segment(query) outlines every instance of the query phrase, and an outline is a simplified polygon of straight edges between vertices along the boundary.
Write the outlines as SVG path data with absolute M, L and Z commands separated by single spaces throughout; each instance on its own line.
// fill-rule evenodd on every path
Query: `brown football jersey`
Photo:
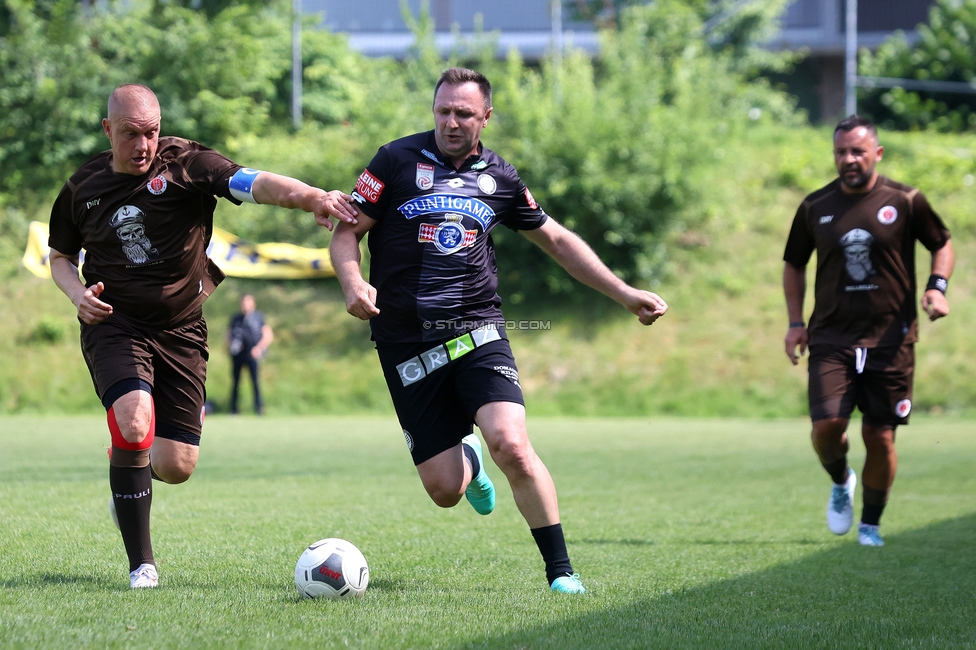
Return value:
M 100 299 L 125 316 L 151 329 L 163 329 L 179 323 L 200 306 L 225 276 L 206 254 L 211 237 L 217 196 L 241 204 L 229 192 L 229 178 L 242 167 L 212 149 L 182 138 L 162 137 L 151 169 L 141 177 L 112 171 L 112 151 L 103 152 L 85 163 L 64 185 L 51 211 L 49 247 L 70 256 L 84 249 L 83 274 L 86 286 L 102 281 L 105 287 Z
M 842 191 L 839 179 L 806 197 L 795 214 L 783 259 L 794 267 L 804 268 L 815 249 L 817 253 L 814 309 L 809 322 L 810 343 L 865 347 L 895 346 L 917 341 L 915 242 L 920 242 L 930 251 L 937 251 L 950 239 L 950 232 L 919 190 L 880 176 L 872 190 L 863 194 L 850 194 Z

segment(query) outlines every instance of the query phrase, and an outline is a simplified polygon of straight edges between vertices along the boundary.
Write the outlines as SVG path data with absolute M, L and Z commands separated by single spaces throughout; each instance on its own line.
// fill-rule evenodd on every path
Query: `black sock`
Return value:
M 865 485 L 862 492 L 863 498 L 863 508 L 861 522 L 865 524 L 878 526 L 887 502 L 889 491 L 885 490 L 878 490 Z
M 530 530 L 546 564 L 546 577 L 550 585 L 557 577 L 574 574 L 569 558 L 561 525 L 558 523 L 553 525 Z
M 848 478 L 850 469 L 848 465 L 846 457 L 829 464 L 822 463 L 823 467 L 828 473 L 835 484 L 845 484 Z
M 152 494 L 151 489 L 151 471 L 148 465 L 140 468 L 110 466 L 110 482 L 119 525 L 129 562 L 130 572 L 136 569 L 142 564 L 147 563 L 155 565 L 150 534 L 150 514 Z
M 472 479 L 480 473 L 481 466 L 476 453 L 474 449 L 466 443 L 462 443 L 462 449 L 464 454 L 468 459 L 472 466 Z

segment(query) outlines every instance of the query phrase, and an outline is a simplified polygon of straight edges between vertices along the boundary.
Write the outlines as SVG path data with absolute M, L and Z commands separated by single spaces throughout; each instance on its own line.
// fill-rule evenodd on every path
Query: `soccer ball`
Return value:
M 295 582 L 299 593 L 306 598 L 351 598 L 361 596 L 367 588 L 369 577 L 369 570 L 366 560 L 357 547 L 345 540 L 334 538 L 326 538 L 318 541 L 308 547 L 299 558 L 295 570 Z

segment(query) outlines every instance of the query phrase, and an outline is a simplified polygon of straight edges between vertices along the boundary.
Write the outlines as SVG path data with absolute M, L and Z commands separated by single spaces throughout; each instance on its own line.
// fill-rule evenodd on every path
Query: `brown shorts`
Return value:
M 809 358 L 809 404 L 812 421 L 834 418 L 849 418 L 856 406 L 861 412 L 865 423 L 874 426 L 895 426 L 907 423 L 912 404 L 914 364 L 914 344 L 906 344 L 899 347 L 869 348 L 852 348 L 824 345 L 811 346 Z
M 112 405 L 104 403 L 107 394 L 118 382 L 140 380 L 151 386 L 155 410 L 157 436 L 198 444 L 202 426 L 205 397 L 205 381 L 209 351 L 207 343 L 207 325 L 200 311 L 174 328 L 159 331 L 142 329 L 139 325 L 117 313 L 97 325 L 81 324 L 81 348 L 99 398 L 107 410 Z

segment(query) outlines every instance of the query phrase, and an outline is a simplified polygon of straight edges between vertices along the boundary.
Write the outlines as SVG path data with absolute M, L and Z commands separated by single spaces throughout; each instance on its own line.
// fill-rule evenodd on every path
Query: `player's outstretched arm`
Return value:
M 622 305 L 637 316 L 642 324 L 650 325 L 667 312 L 668 304 L 657 295 L 651 292 L 637 289 L 624 282 L 609 269 L 585 241 L 550 217 L 540 228 L 520 232 L 541 248 L 561 265 L 572 277 L 604 294 Z
M 367 320 L 379 314 L 379 310 L 376 306 L 376 289 L 364 280 L 361 269 L 361 255 L 359 243 L 369 229 L 377 222 L 363 214 L 355 225 L 343 222 L 338 223 L 330 243 L 330 258 L 346 299 L 346 308 L 348 313 L 362 320 Z
M 356 224 L 358 211 L 353 204 L 351 196 L 338 190 L 326 191 L 293 178 L 265 171 L 261 171 L 254 179 L 250 189 L 252 197 L 257 203 L 275 205 L 286 208 L 297 208 L 313 214 L 318 224 L 332 230 L 333 226 L 330 217 L 340 222 Z
M 783 284 L 788 313 L 789 325 L 784 341 L 785 351 L 793 365 L 798 365 L 800 356 L 805 354 L 808 344 L 808 332 L 803 321 L 803 303 L 806 283 L 805 269 L 795 267 L 789 263 L 784 263 Z
M 105 288 L 101 281 L 87 288 L 80 280 L 78 267 L 79 255 L 68 256 L 51 248 L 49 260 L 52 278 L 61 291 L 67 296 L 76 307 L 79 319 L 87 324 L 92 325 L 99 323 L 112 314 L 113 310 L 112 306 L 99 300 L 99 296 Z
M 932 322 L 949 314 L 949 305 L 944 290 L 947 287 L 943 286 L 939 288 L 926 288 L 921 300 L 921 307 L 928 315 Z M 944 279 L 946 285 L 954 269 L 954 250 L 950 239 L 944 246 L 932 253 L 931 276 Z

